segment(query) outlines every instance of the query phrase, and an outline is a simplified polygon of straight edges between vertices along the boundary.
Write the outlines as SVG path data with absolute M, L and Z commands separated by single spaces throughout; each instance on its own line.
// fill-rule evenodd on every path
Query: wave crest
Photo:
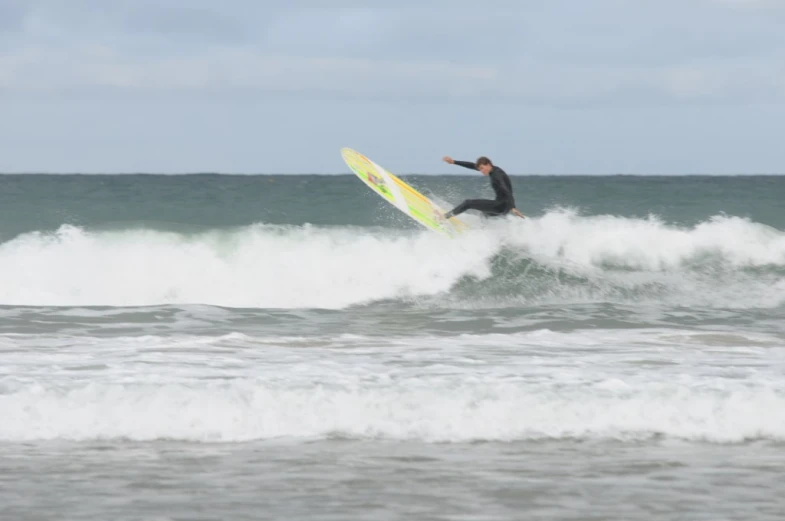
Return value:
M 610 216 L 584 217 L 571 210 L 556 210 L 536 219 L 497 221 L 453 241 L 427 231 L 401 232 L 365 228 L 255 225 L 232 230 L 217 230 L 187 234 L 149 229 L 101 231 L 65 225 L 52 233 L 26 233 L 0 245 L 0 305 L 101 305 L 116 306 L 197 303 L 233 307 L 338 309 L 380 300 L 436 297 L 451 302 L 489 299 L 497 305 L 509 302 L 633 301 L 647 299 L 726 306 L 767 307 L 780 305 L 785 284 L 785 232 L 743 218 L 718 216 L 689 228 L 669 225 L 654 217 L 639 219 Z

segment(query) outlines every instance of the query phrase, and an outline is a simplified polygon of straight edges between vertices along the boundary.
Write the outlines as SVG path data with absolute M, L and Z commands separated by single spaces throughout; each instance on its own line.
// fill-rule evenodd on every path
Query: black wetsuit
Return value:
M 483 213 L 484 216 L 489 217 L 505 215 L 515 208 L 515 204 L 511 182 L 506 172 L 497 166 L 493 166 L 489 175 L 492 187 L 496 196 L 495 200 L 483 199 L 467 199 L 445 215 L 445 219 L 462 213 L 468 210 L 477 210 Z M 454 161 L 454 164 L 470 169 L 477 170 L 475 163 L 463 161 Z

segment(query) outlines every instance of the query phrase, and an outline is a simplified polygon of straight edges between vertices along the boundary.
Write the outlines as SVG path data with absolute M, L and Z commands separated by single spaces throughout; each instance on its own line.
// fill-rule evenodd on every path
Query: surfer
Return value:
M 491 160 L 484 156 L 477 159 L 476 163 L 464 161 L 457 161 L 446 155 L 443 160 L 448 163 L 479 171 L 485 176 L 490 176 L 491 186 L 496 196 L 494 200 L 484 199 L 467 199 L 453 209 L 442 216 L 447 219 L 460 214 L 468 210 L 476 210 L 482 212 L 485 217 L 501 216 L 511 212 L 521 218 L 526 217 L 515 208 L 515 204 L 511 182 L 506 172 L 499 167 L 492 164 Z

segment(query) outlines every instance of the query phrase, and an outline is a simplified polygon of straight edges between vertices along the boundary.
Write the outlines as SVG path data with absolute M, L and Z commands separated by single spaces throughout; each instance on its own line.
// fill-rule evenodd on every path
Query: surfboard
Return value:
M 399 178 L 362 154 L 349 148 L 342 148 L 341 152 L 343 160 L 356 175 L 370 188 L 384 199 L 428 229 L 453 237 L 468 229 L 467 225 L 454 216 L 447 220 L 436 217 L 446 212 L 442 208 Z

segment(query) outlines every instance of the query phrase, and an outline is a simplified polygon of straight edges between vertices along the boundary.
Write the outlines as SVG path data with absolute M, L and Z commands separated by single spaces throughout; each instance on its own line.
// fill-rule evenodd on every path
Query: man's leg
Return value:
M 493 200 L 481 199 L 467 199 L 452 210 L 446 213 L 445 218 L 449 219 L 449 218 L 460 214 L 468 210 L 476 210 L 481 212 L 487 216 L 504 214 L 504 204 Z

